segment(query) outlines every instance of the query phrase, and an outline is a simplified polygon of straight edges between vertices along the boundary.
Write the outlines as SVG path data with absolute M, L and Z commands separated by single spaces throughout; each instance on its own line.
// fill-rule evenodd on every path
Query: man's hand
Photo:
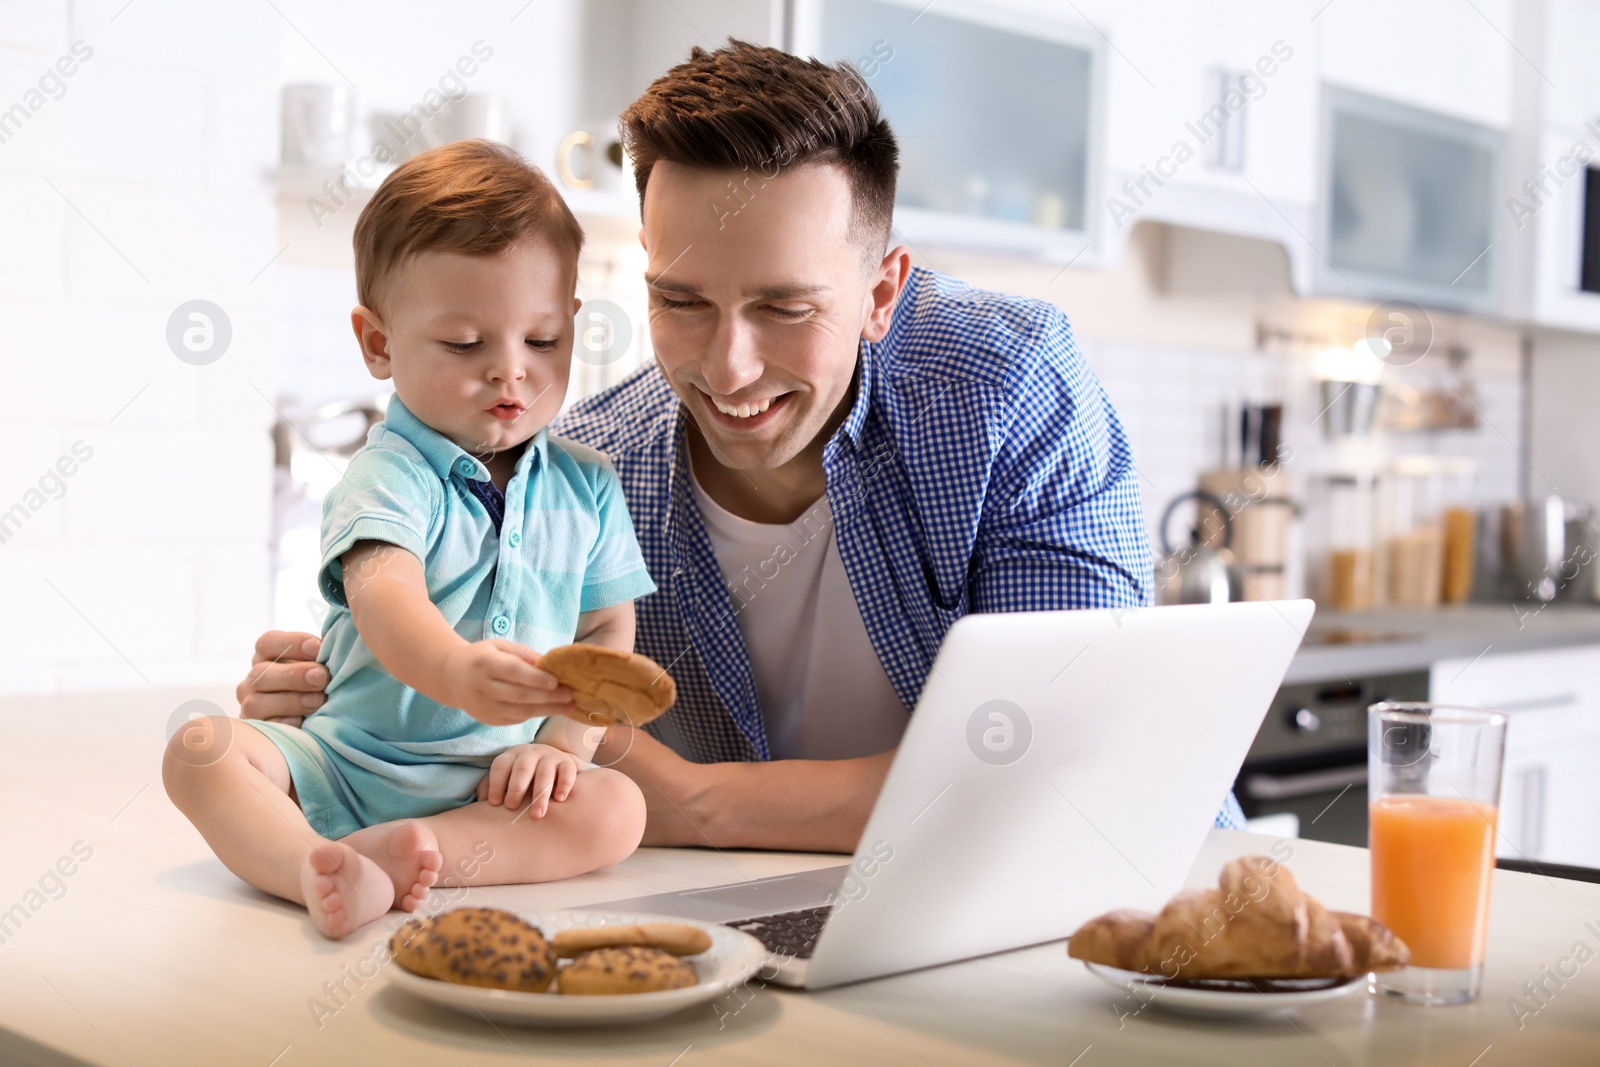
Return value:
M 716 846 L 696 818 L 689 813 L 696 805 L 718 765 L 698 765 L 684 759 L 649 733 L 626 725 L 614 725 L 607 728 L 594 757 L 596 765 L 612 767 L 628 775 L 641 789 L 647 803 L 647 821 L 642 846 Z
M 256 643 L 251 671 L 236 689 L 241 718 L 271 720 L 299 726 L 302 717 L 315 711 L 326 699 L 323 691 L 329 680 L 328 669 L 315 661 L 320 649 L 320 640 L 311 634 L 300 632 L 269 631 L 261 636 Z
M 463 710 L 478 721 L 494 726 L 515 725 L 536 717 L 576 714 L 572 691 L 558 682 L 553 676 L 537 668 L 539 653 L 506 640 L 491 639 L 460 645 L 449 652 L 444 659 L 444 671 L 449 687 L 449 705 Z
M 893 751 L 856 759 L 707 763 L 690 763 L 647 732 L 616 724 L 610 727 L 593 760 L 626 773 L 639 786 L 648 803 L 644 845 L 778 849 L 846 853 L 854 851 L 894 756 Z
M 525 797 L 529 800 L 529 815 L 533 818 L 543 818 L 552 802 L 564 801 L 569 796 L 579 770 L 576 756 L 550 745 L 531 743 L 508 748 L 497 756 L 477 788 L 477 800 L 514 809 L 519 806 Z

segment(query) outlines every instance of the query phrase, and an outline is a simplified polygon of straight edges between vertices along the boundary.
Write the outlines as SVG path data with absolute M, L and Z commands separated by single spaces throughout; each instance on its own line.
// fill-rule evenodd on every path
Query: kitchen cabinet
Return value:
M 1545 326 L 1600 333 L 1600 294 L 1581 288 L 1583 242 L 1586 219 L 1585 192 L 1587 174 L 1600 154 L 1600 71 L 1592 61 L 1592 42 L 1600 38 L 1600 5 L 1591 0 L 1550 0 L 1531 6 L 1545 15 L 1541 33 L 1530 29 L 1529 61 L 1540 69 L 1519 71 L 1516 111 L 1520 134 L 1515 142 L 1516 154 L 1507 166 L 1505 206 L 1510 252 L 1521 264 L 1510 313 Z
M 1110 81 L 1105 205 L 1107 258 L 1116 258 L 1133 222 L 1147 220 L 1274 241 L 1286 248 L 1296 289 L 1309 292 L 1313 282 L 1313 208 L 1316 180 L 1318 69 L 1315 27 L 1297 8 L 1255 0 L 1204 0 L 1163 6 L 1157 19 L 1143 9 L 1114 12 L 1108 30 L 1115 50 Z
M 1498 198 L 1504 135 L 1499 131 L 1436 112 L 1330 85 L 1325 91 L 1323 165 L 1319 231 L 1324 251 L 1317 276 L 1320 292 L 1382 300 L 1404 298 L 1431 305 L 1491 313 L 1498 307 L 1496 238 L 1502 219 Z
M 1498 854 L 1510 858 L 1600 867 L 1600 746 L 1600 645 L 1446 660 L 1436 663 L 1431 670 L 1430 695 L 1432 702 L 1495 708 L 1508 714 L 1507 741 L 1498 830 Z
M 1332 3 L 1318 0 L 1312 5 L 1320 48 L 1321 76 L 1325 83 L 1503 131 L 1511 122 L 1513 65 L 1521 62 L 1510 43 L 1517 34 L 1514 0 L 1475 0 L 1469 5 L 1456 0 L 1336 0 Z
M 1046 15 L 1030 15 L 1015 7 L 950 0 L 935 7 L 910 0 L 794 0 L 791 51 L 829 61 L 853 60 L 876 95 L 900 142 L 901 162 L 895 220 L 899 236 L 911 243 L 974 248 L 1072 260 L 1090 246 L 1097 224 L 1104 67 L 1103 41 L 1089 27 Z
M 695 45 L 710 50 L 725 45 L 730 36 L 761 45 L 782 46 L 785 5 L 783 0 L 584 0 L 580 3 L 582 64 L 577 68 L 579 108 L 585 120 L 613 119 L 671 66 L 684 62 Z

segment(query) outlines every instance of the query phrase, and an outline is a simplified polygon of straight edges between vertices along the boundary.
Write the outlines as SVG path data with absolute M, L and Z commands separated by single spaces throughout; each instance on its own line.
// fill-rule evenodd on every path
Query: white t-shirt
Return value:
M 831 509 L 825 495 L 792 524 L 763 524 L 743 519 L 718 506 L 691 475 L 694 494 L 724 579 L 750 661 L 772 759 L 839 759 L 873 755 L 897 746 L 910 718 L 882 668 L 863 623 L 834 539 Z

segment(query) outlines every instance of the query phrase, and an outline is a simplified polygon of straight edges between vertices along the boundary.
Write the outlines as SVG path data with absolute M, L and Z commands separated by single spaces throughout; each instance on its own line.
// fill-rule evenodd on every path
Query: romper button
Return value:
M 507 539 L 511 547 L 515 548 L 521 545 L 522 539 L 520 532 L 512 531 Z
M 457 467 L 458 472 L 466 477 L 470 477 L 477 471 L 472 459 L 463 456 L 458 462 Z
M 494 616 L 491 622 L 492 630 L 497 634 L 502 635 L 506 634 L 510 628 L 510 620 L 506 615 L 502 614 Z

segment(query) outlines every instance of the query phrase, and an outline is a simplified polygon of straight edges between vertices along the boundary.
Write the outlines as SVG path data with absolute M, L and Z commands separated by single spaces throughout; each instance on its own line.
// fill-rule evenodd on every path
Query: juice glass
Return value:
M 1369 832 L 1372 914 L 1410 947 L 1411 967 L 1373 975 L 1371 990 L 1428 1005 L 1464 1003 L 1479 996 L 1487 931 L 1507 717 L 1494 711 L 1418 703 L 1384 702 L 1369 707 Z

